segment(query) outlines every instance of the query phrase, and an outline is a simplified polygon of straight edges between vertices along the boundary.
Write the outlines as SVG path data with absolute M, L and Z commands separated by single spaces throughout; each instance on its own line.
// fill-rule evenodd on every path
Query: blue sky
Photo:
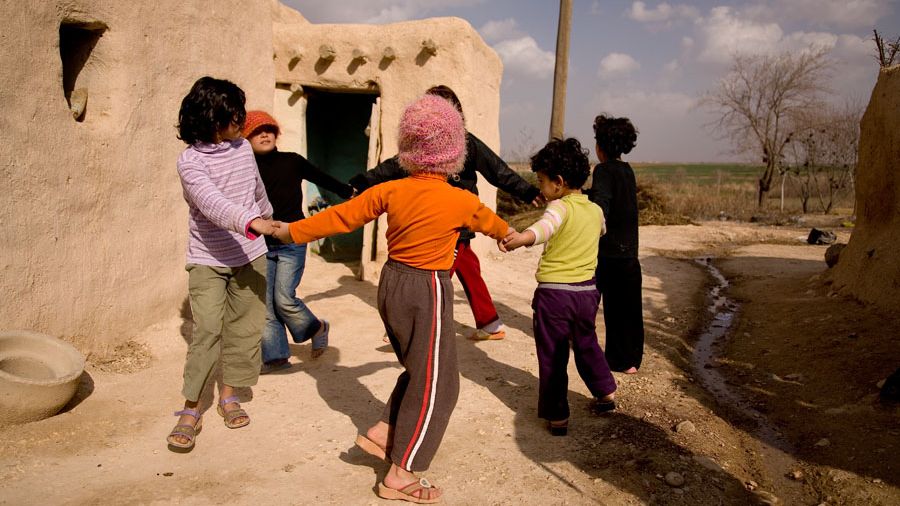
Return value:
M 574 0 L 565 132 L 592 147 L 592 117 L 601 112 L 630 117 L 640 132 L 636 149 L 627 157 L 631 161 L 747 161 L 732 154 L 729 141 L 720 139 L 706 126 L 712 117 L 696 106 L 697 98 L 727 72 L 733 52 L 764 52 L 797 51 L 814 44 L 829 48 L 834 67 L 830 83 L 836 104 L 851 100 L 866 104 L 878 74 L 871 29 L 890 37 L 900 36 L 900 0 L 768 0 L 676 1 Z M 528 155 L 546 141 L 548 135 L 559 2 L 552 0 L 281 0 L 315 23 L 383 23 L 452 15 L 467 20 L 498 53 L 504 63 L 500 123 L 502 155 L 514 158 Z

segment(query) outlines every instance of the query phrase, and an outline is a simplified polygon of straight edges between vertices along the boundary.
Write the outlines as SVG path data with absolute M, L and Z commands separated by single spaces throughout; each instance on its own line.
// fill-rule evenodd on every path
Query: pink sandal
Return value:
M 421 478 L 417 481 L 409 484 L 401 489 L 394 489 L 387 486 L 381 481 L 378 486 L 378 496 L 384 499 L 401 500 L 418 504 L 432 504 L 440 502 L 441 496 L 431 498 L 431 491 L 435 488 L 426 478 Z M 413 495 L 418 492 L 419 496 Z

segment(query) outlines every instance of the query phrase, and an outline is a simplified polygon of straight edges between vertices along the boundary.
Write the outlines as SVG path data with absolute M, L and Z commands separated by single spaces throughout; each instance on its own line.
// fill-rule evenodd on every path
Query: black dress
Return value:
M 607 231 L 600 239 L 596 275 L 597 288 L 601 295 L 606 331 L 605 354 L 611 370 L 622 372 L 632 367 L 640 368 L 643 354 L 644 332 L 642 309 L 642 283 L 641 268 L 638 256 L 638 218 L 636 181 L 634 173 L 629 164 L 620 160 L 611 160 L 594 167 L 592 186 L 588 193 L 590 200 L 596 203 L 603 209 Z

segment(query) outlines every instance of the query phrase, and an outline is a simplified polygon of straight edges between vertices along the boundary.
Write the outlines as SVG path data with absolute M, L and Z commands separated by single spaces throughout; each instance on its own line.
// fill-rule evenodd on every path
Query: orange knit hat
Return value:
M 258 129 L 264 126 L 270 126 L 274 127 L 276 136 L 280 133 L 280 128 L 276 120 L 269 114 L 260 110 L 255 110 L 247 112 L 242 134 L 244 138 L 248 138 Z

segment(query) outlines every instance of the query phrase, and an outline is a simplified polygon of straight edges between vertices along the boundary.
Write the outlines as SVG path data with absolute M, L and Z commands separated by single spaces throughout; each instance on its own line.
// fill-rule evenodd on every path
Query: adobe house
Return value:
M 456 18 L 432 19 L 384 25 L 347 25 L 311 24 L 295 11 L 283 7 L 274 28 L 274 53 L 275 81 L 274 114 L 285 130 L 279 142 L 281 148 L 298 151 L 340 180 L 345 180 L 397 153 L 396 128 L 404 107 L 430 87 L 441 84 L 454 90 L 462 103 L 468 129 L 490 146 L 497 148 L 499 143 L 499 93 L 502 65 L 496 54 L 466 21 Z M 361 259 L 360 277 L 374 280 L 387 256 L 383 218 L 357 232 L 321 242 L 321 252 L 326 258 Z M 481 199 L 493 207 L 496 201 L 496 189 L 481 178 L 479 188 Z M 475 246 L 482 252 L 494 242 L 482 237 Z M 330 202 L 341 201 L 336 196 L 325 194 L 324 199 Z M 318 190 L 304 191 L 304 197 L 314 198 Z
M 466 22 L 452 18 L 378 26 L 309 24 L 300 14 L 273 0 L 158 0 L 149 4 L 103 0 L 50 0 L 41 2 L 0 3 L 0 110 L 3 204 L 0 208 L 0 230 L 5 238 L 0 257 L 0 328 L 33 330 L 63 337 L 86 353 L 105 353 L 153 324 L 177 317 L 188 292 L 184 265 L 187 213 L 174 163 L 185 145 L 175 137 L 179 103 L 197 77 L 208 75 L 232 80 L 246 91 L 249 107 L 272 111 L 284 126 L 283 149 L 303 152 L 342 179 L 396 152 L 395 127 L 404 105 L 438 82 L 452 87 L 463 101 L 470 130 L 497 149 L 501 62 Z M 371 227 L 354 240 L 371 273 L 383 257 L 383 232 Z M 482 198 L 493 206 L 494 194 L 485 187 Z
M 840 254 L 840 258 L 831 275 L 835 289 L 865 302 L 875 304 L 888 310 L 896 310 L 900 305 L 900 254 L 896 245 L 900 242 L 900 171 L 897 164 L 900 159 L 900 64 L 881 69 L 869 103 L 860 124 L 860 137 L 856 189 L 857 222 L 848 245 Z

